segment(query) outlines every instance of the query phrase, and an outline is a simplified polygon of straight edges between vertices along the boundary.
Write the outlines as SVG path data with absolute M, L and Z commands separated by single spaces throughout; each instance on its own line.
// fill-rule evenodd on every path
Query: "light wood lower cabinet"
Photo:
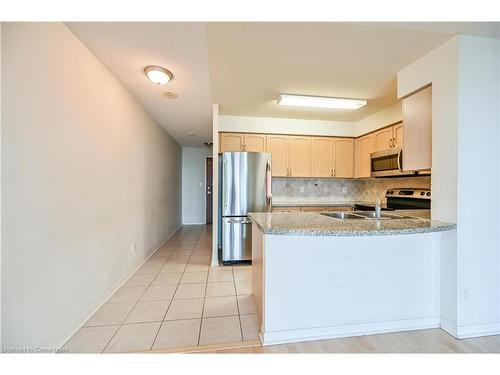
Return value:
M 295 136 L 289 136 L 289 177 L 312 177 L 312 141 L 311 137 Z
M 287 177 L 289 173 L 288 163 L 289 155 L 289 147 L 288 136 L 276 135 L 267 135 L 267 152 L 271 154 L 272 176 L 275 177 Z

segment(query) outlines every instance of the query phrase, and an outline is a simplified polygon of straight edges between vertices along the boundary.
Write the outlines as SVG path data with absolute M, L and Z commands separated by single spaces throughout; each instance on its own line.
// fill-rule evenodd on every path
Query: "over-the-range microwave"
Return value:
M 371 177 L 393 177 L 426 175 L 430 175 L 430 171 L 405 171 L 403 168 L 403 159 L 402 155 L 403 151 L 402 148 L 392 148 L 390 149 L 376 152 L 370 154 L 370 163 Z

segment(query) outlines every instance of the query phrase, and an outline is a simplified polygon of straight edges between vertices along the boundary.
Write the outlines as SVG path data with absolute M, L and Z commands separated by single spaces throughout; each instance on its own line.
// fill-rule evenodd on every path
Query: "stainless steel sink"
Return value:
M 400 219 L 411 218 L 411 217 L 393 214 L 383 213 L 382 212 L 380 217 L 377 217 L 375 211 L 357 211 L 355 212 L 331 212 L 321 213 L 321 215 L 343 220 L 365 220 L 363 219 L 380 220 Z
M 368 219 L 399 219 L 408 218 L 405 216 L 393 214 L 390 214 L 382 212 L 379 217 L 376 216 L 376 212 L 374 211 L 358 211 L 357 210 L 356 215 L 362 216 Z
M 350 212 L 327 212 L 325 213 L 321 213 L 322 215 L 338 219 L 357 219 L 362 220 L 366 219 L 365 217 L 357 215 L 357 214 Z

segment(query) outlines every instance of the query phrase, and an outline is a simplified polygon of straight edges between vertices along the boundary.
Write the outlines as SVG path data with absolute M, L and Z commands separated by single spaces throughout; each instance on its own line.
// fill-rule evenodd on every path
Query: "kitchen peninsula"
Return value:
M 260 319 L 260 334 L 263 345 L 380 333 L 440 327 L 440 288 L 441 284 L 440 259 L 442 248 L 452 243 L 455 225 L 418 217 L 418 212 L 394 211 L 390 215 L 404 215 L 404 217 L 373 219 L 353 216 L 349 219 L 330 217 L 324 214 L 299 212 L 281 213 L 254 213 L 250 215 L 252 222 L 252 262 L 253 272 L 252 291 Z

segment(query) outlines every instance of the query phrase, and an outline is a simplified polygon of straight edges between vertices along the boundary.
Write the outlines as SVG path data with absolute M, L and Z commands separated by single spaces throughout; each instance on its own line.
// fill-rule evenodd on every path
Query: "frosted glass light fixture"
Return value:
M 305 107 L 339 109 L 359 109 L 367 104 L 367 100 L 363 99 L 354 99 L 330 97 L 314 96 L 309 96 L 286 94 L 281 94 L 277 102 L 279 105 Z
M 164 68 L 160 66 L 149 66 L 144 69 L 144 71 L 149 80 L 158 85 L 163 85 L 167 83 L 173 79 L 173 75 L 171 72 Z

